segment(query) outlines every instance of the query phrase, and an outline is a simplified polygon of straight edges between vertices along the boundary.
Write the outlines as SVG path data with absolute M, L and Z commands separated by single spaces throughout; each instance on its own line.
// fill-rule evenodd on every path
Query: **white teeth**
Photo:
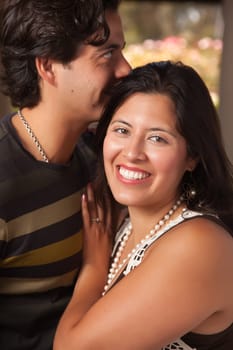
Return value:
M 133 180 L 140 180 L 145 178 L 149 176 L 149 174 L 144 172 L 137 172 L 128 170 L 121 167 L 119 169 L 119 173 L 122 174 L 120 175 L 126 179 Z

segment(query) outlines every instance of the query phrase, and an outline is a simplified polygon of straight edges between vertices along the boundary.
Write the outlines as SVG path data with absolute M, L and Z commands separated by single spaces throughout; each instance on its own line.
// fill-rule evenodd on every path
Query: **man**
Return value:
M 1 0 L 0 9 L 0 47 L 3 70 L 2 81 L 4 93 L 10 97 L 12 104 L 18 111 L 14 114 L 3 118 L 0 124 L 0 298 L 0 348 L 6 350 L 51 349 L 56 325 L 72 294 L 73 286 L 80 268 L 81 256 L 81 236 L 82 226 L 80 208 L 80 200 L 81 194 L 94 171 L 93 166 L 94 155 L 90 145 L 91 133 L 84 133 L 91 122 L 98 120 L 109 93 L 110 85 L 129 72 L 130 68 L 122 53 L 124 39 L 120 18 L 117 11 L 119 0 Z

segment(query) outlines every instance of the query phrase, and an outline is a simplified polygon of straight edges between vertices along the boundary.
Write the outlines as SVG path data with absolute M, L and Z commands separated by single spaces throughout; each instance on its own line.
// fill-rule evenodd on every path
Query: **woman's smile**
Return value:
M 120 179 L 126 180 L 130 180 L 132 183 L 137 182 L 141 182 L 139 181 L 144 180 L 150 176 L 150 173 L 147 172 L 136 168 L 130 168 L 126 166 L 122 165 L 116 166 L 120 176 Z

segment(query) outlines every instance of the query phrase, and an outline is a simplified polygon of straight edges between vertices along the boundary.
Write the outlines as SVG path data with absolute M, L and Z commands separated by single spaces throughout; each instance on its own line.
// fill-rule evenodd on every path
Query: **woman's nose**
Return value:
M 145 160 L 146 156 L 145 152 L 144 151 L 143 143 L 138 140 L 134 140 L 130 139 L 123 149 L 123 153 L 126 158 L 131 161 L 144 160 Z

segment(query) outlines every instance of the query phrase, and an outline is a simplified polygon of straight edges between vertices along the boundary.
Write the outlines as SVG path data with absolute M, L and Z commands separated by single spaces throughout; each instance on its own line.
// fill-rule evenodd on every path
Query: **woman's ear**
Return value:
M 41 78 L 43 80 L 49 83 L 50 84 L 54 85 L 56 80 L 55 77 L 54 69 L 53 64 L 54 63 L 53 60 L 45 58 L 38 57 L 35 59 L 35 63 L 38 73 L 38 74 Z
M 186 170 L 190 172 L 192 172 L 195 168 L 197 165 L 199 161 L 199 159 L 197 158 L 192 158 L 190 157 L 187 163 L 187 167 Z

